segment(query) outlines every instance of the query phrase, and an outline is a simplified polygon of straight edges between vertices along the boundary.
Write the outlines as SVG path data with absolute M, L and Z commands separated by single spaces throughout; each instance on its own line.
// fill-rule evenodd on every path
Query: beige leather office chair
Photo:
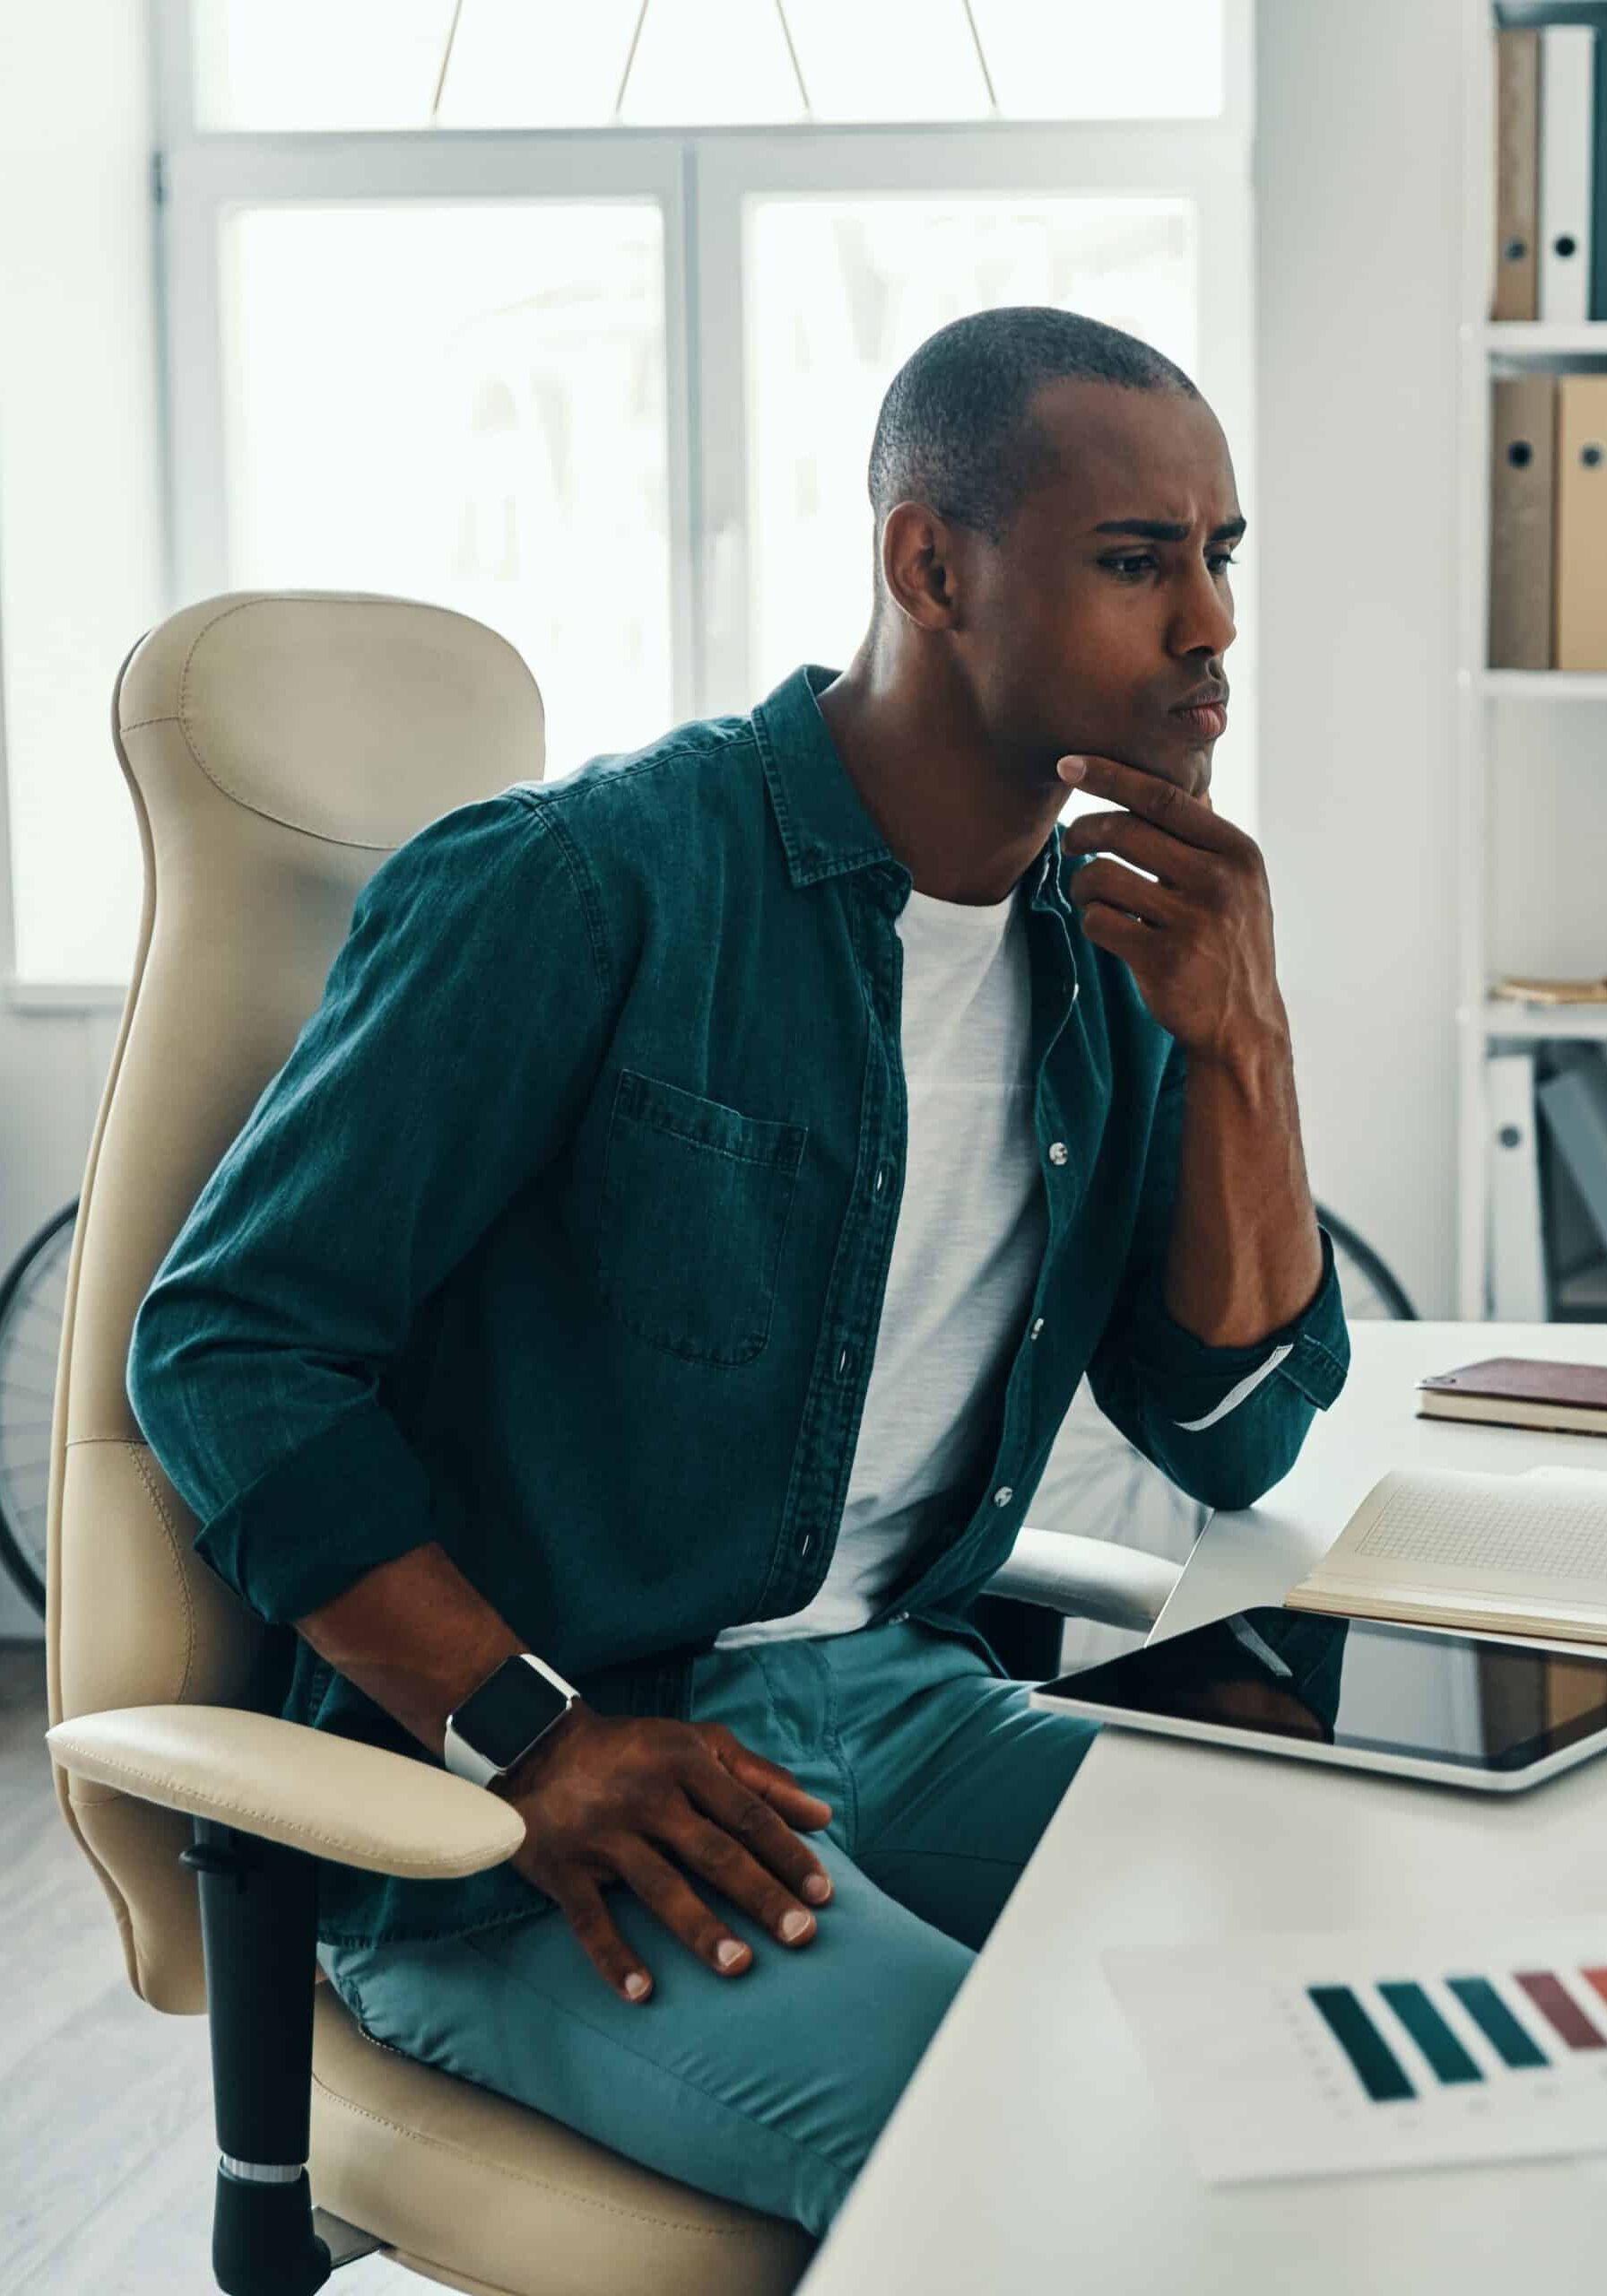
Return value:
M 338 2264 L 381 2247 L 429 2281 L 487 2296 L 767 2296 L 794 2288 L 814 2247 L 802 2228 L 680 2186 L 520 2105 L 369 2040 L 316 1967 L 315 1855 L 406 1875 L 460 1875 L 506 1859 L 521 1839 L 520 1820 L 502 1801 L 428 1764 L 251 1712 L 241 1701 L 262 1625 L 191 1552 L 197 1526 L 141 1437 L 123 1386 L 134 1312 L 187 1212 L 316 1005 L 360 886 L 387 854 L 445 810 L 542 773 L 543 710 L 534 678 L 511 646 L 473 620 L 434 606 L 362 593 L 233 593 L 189 605 L 145 635 L 121 667 L 113 701 L 113 738 L 139 821 L 145 896 L 129 993 L 90 1148 L 70 1265 L 55 1404 L 48 1518 L 49 1744 L 64 1814 L 111 1900 L 133 1987 L 157 2010 L 211 2013 L 220 2163 L 214 2205 L 213 2272 L 230 2296 L 300 2296 Z M 1033 1604 L 1133 1625 L 1151 1621 L 1177 1576 L 1174 1565 L 1079 1538 L 1028 1530 L 994 1587 L 1029 1622 Z

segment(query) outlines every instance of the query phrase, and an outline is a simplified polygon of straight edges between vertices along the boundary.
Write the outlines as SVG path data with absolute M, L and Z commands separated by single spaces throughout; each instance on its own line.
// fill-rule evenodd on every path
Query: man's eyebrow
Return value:
M 1097 533 L 1125 534 L 1153 540 L 1177 543 L 1186 539 L 1189 528 L 1182 523 L 1137 519 L 1124 519 L 1099 523 L 1092 529 Z M 1212 542 L 1238 540 L 1245 533 L 1247 522 L 1242 515 L 1214 528 L 1208 538 Z

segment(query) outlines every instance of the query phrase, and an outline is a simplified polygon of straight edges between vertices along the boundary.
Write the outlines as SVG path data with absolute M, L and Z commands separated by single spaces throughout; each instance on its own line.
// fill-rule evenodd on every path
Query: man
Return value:
M 130 1399 L 161 1462 L 203 1524 L 197 1549 L 294 1657 L 283 1712 L 478 1775 L 526 1821 L 523 1849 L 491 1873 L 443 1883 L 321 1868 L 320 1961 L 374 2038 L 528 2102 L 666 2173 L 823 2232 L 1085 1752 L 1089 1726 L 1031 1709 L 968 1613 L 1012 1546 L 1078 1382 L 1152 1462 L 1207 1505 L 1243 1507 L 1284 1474 L 1349 1365 L 1331 1243 L 1313 1217 L 1261 856 L 1208 797 L 1233 624 L 1228 547 L 1244 528 L 1225 439 L 1186 376 L 1134 337 L 1061 310 L 1020 307 L 964 317 L 923 344 L 890 386 L 871 455 L 878 561 L 873 622 L 847 672 L 801 667 L 759 707 L 447 812 L 387 858 L 363 888 L 318 1007 L 199 1199 L 140 1307 L 128 1364 Z M 536 1726 L 487 1723 L 501 1698 L 556 1700 Z M 1120 809 L 1059 826 L 1076 778 Z

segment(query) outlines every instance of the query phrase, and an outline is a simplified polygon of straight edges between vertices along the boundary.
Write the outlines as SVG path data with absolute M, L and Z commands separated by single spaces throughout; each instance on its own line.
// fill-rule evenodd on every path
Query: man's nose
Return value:
M 1194 574 L 1177 604 L 1172 634 L 1173 650 L 1179 655 L 1223 653 L 1234 641 L 1238 631 L 1231 609 L 1211 570 L 1202 565 Z

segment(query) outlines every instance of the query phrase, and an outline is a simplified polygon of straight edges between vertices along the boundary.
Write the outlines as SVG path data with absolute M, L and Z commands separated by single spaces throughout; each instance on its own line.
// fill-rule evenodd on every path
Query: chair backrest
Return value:
M 144 1442 L 126 1397 L 125 1374 L 135 1313 L 160 1263 L 204 1184 L 318 1004 L 362 884 L 390 852 L 445 811 L 543 773 L 544 718 L 537 684 L 515 648 L 473 618 L 437 606 L 369 593 L 233 592 L 190 604 L 143 636 L 120 668 L 112 702 L 113 743 L 133 800 L 143 856 L 143 905 L 127 998 L 89 1148 L 70 1261 L 54 1406 L 49 1486 L 47 1639 L 50 1720 L 141 1703 L 239 1703 L 263 1631 L 259 1622 L 191 1552 L 199 1526 Z M 192 1835 L 188 1818 L 56 1770 L 57 1798 L 116 1910 L 131 1983 L 152 2006 L 181 2013 L 205 2006 L 195 1878 L 177 1859 Z

